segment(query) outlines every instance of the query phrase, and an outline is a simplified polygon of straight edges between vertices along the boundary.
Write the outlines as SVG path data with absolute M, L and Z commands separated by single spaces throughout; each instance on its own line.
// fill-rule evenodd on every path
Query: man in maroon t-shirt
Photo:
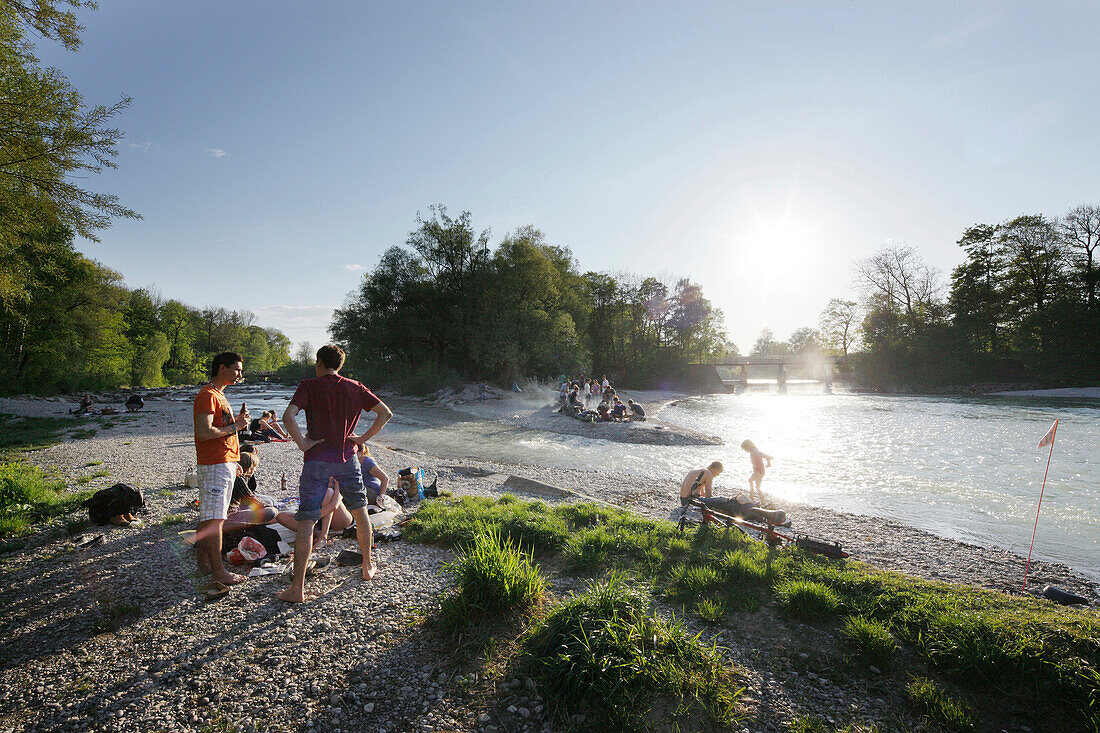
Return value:
M 300 484 L 300 502 L 296 517 L 298 524 L 294 555 L 294 571 L 292 585 L 277 596 L 280 600 L 302 602 L 317 597 L 305 593 L 304 587 L 309 558 L 313 548 L 313 529 L 320 516 L 322 504 L 331 478 L 336 479 L 346 507 L 355 518 L 358 542 L 363 556 L 363 578 L 370 581 L 377 572 L 371 556 L 372 529 L 366 510 L 367 498 L 356 453 L 360 445 L 376 435 L 392 416 L 391 410 L 360 382 L 338 375 L 346 357 L 343 350 L 334 345 L 326 345 L 317 351 L 316 377 L 300 383 L 283 416 L 283 423 L 292 438 L 305 455 Z M 359 436 L 353 434 L 362 410 L 376 413 L 372 425 Z M 300 409 L 306 412 L 306 436 L 302 435 L 295 418 Z

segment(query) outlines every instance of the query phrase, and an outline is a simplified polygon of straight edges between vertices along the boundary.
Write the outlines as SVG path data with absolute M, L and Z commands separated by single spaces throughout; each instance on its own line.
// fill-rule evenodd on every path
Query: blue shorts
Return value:
M 360 464 L 354 454 L 347 462 L 305 461 L 299 485 L 300 503 L 295 518 L 299 521 L 317 521 L 320 517 L 321 509 L 328 487 L 330 478 L 335 477 L 339 485 L 345 506 L 350 512 L 366 506 L 367 500 Z

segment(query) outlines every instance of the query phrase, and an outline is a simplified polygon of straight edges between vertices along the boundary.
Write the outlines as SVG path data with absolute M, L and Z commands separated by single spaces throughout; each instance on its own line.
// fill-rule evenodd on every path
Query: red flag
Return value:
M 1058 420 L 1056 419 L 1051 427 L 1041 440 L 1039 442 L 1037 447 L 1041 449 L 1047 445 L 1053 444 L 1058 424 Z

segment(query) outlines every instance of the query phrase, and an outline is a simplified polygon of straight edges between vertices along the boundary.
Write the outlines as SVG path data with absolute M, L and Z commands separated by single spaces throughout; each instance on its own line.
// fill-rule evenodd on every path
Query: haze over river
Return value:
M 947 397 L 822 394 L 820 385 L 792 386 L 792 394 L 757 393 L 687 397 L 660 411 L 659 419 L 723 438 L 725 445 L 676 447 L 608 442 L 474 419 L 429 427 L 393 421 L 379 438 L 382 443 L 483 460 L 629 473 L 654 479 L 654 486 L 671 494 L 686 471 L 720 459 L 727 468 L 716 484 L 719 496 L 745 490 L 750 463 L 739 442 L 748 437 L 774 459 L 762 486 L 780 504 L 792 501 L 892 519 L 947 537 L 986 546 L 1000 546 L 1026 557 L 1049 448 L 1035 447 L 1057 417 L 1060 421 L 1035 540 L 1035 557 L 1065 563 L 1090 578 L 1100 579 L 1100 400 L 1027 397 Z M 457 407 L 487 414 L 493 403 Z

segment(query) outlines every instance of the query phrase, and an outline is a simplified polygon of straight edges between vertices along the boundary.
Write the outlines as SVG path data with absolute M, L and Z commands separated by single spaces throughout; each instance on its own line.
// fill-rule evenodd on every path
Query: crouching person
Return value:
M 360 382 L 343 377 L 338 373 L 344 362 L 345 354 L 338 346 L 326 345 L 317 351 L 316 377 L 300 383 L 283 417 L 283 425 L 304 455 L 304 462 L 300 483 L 300 503 L 295 518 L 297 522 L 292 585 L 277 596 L 282 601 L 301 602 L 313 599 L 314 595 L 305 593 L 305 578 L 313 545 L 314 526 L 320 518 L 330 479 L 335 478 L 345 506 L 355 520 L 358 543 L 364 559 L 362 573 L 364 581 L 372 579 L 377 572 L 371 555 L 372 529 L 366 510 L 367 499 L 360 463 L 356 457 L 359 446 L 379 432 L 392 415 L 388 407 Z M 362 411 L 374 412 L 375 418 L 370 427 L 359 436 L 353 434 Z M 302 435 L 295 419 L 299 411 L 306 412 L 306 436 Z

